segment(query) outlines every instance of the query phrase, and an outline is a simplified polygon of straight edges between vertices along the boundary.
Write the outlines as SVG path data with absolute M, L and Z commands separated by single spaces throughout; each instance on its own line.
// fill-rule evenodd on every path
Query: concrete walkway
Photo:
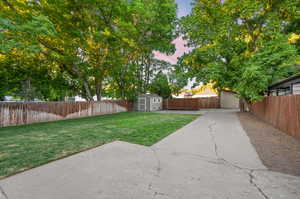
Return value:
M 0 199 L 137 199 L 232 199 L 300 199 L 300 178 L 283 174 L 268 171 L 261 162 L 256 152 L 242 128 L 235 113 L 224 111 L 205 111 L 203 115 L 188 125 L 151 147 L 147 147 L 121 142 L 115 142 L 27 171 L 0 181 Z

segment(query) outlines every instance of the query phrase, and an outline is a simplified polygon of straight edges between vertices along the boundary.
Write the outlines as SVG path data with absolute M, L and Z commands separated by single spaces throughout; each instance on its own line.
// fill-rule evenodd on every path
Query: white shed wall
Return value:
M 223 92 L 225 91 L 221 92 L 220 100 L 221 106 L 221 108 L 236 109 L 240 108 L 239 107 L 239 100 L 235 95 L 234 93 L 228 92 Z
M 154 97 L 156 98 L 151 98 L 150 105 L 150 111 L 155 111 L 162 110 L 162 106 L 163 100 L 161 97 Z

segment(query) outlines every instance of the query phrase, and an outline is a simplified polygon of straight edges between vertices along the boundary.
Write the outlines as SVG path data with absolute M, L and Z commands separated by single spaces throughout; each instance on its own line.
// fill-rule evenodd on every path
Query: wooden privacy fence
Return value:
M 110 100 L 112 101 L 90 102 L 0 102 L 0 127 L 27 124 L 31 123 L 44 122 L 59 120 L 74 118 L 86 117 L 90 116 L 123 112 L 132 111 L 133 106 L 131 102 L 123 100 Z
M 171 99 L 167 99 L 163 100 L 163 109 L 166 110 L 198 110 L 204 108 L 220 108 L 220 101 L 218 97 L 208 97 L 204 98 L 185 98 Z
M 294 95 L 290 96 L 270 96 L 263 99 L 263 100 L 251 105 L 250 110 L 253 114 L 271 124 L 281 130 L 292 136 L 300 138 L 300 95 Z

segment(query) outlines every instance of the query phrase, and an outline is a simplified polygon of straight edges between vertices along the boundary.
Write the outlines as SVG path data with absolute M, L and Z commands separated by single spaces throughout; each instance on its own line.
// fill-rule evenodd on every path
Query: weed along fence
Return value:
M 0 127 L 19 125 L 33 123 L 52 121 L 59 120 L 92 116 L 122 112 L 132 111 L 132 103 L 127 101 L 119 100 L 113 101 L 89 102 L 0 102 Z
M 198 110 L 204 108 L 220 108 L 220 101 L 218 97 L 209 97 L 205 98 L 189 98 L 169 99 L 165 99 L 163 102 L 163 109 L 166 110 Z
M 300 138 L 300 95 L 293 95 L 289 96 L 270 96 L 250 106 L 250 110 L 253 114 L 283 131 L 292 136 Z

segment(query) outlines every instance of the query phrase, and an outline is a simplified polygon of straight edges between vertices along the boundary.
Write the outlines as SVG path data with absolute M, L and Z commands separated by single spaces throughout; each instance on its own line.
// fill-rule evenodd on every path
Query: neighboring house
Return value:
M 138 98 L 137 102 L 136 107 L 137 110 L 143 112 L 151 112 L 155 111 L 162 110 L 163 102 L 163 98 L 155 94 L 141 94 L 143 95 L 139 95 Z
M 11 96 L 4 96 L 4 101 L 15 101 L 15 99 Z
M 300 94 L 300 73 L 298 74 L 297 74 L 288 78 L 275 83 L 269 86 L 268 91 L 268 95 L 276 96 L 289 95 L 295 95 Z
M 200 91 L 196 91 L 194 95 L 192 96 L 193 98 L 206 97 L 217 97 L 218 95 L 216 91 L 212 87 L 202 86 L 200 89 Z
M 183 91 L 178 94 L 180 95 L 172 95 L 173 98 L 192 98 L 193 94 L 191 92 L 187 91 Z
M 213 97 L 217 97 L 218 95 L 217 91 L 213 88 L 213 84 L 211 83 L 207 83 L 209 84 L 202 85 L 196 88 L 189 90 L 185 89 L 177 96 L 172 96 L 175 98 L 200 98 Z
M 87 100 L 79 96 L 74 96 L 76 97 L 67 97 L 69 98 L 65 101 L 72 101 L 79 102 L 83 102 L 87 101 Z M 112 98 L 104 97 L 102 97 L 101 100 L 112 100 Z M 93 97 L 94 101 L 97 101 L 97 97 L 95 96 Z
M 238 109 L 239 107 L 239 98 L 237 97 L 235 92 L 229 91 L 228 91 L 225 90 L 220 93 L 220 104 L 221 108 L 232 109 Z
M 9 96 L 4 96 L 4 102 L 23 102 L 26 100 L 18 98 L 17 97 Z M 36 98 L 31 101 L 41 102 L 39 101 L 42 101 Z

